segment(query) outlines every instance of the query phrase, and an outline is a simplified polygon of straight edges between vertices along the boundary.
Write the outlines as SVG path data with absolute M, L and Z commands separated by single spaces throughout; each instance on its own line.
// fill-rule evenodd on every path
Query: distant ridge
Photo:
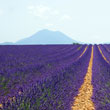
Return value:
M 78 42 L 74 40 L 69 37 L 61 32 L 57 31 L 52 31 L 45 29 L 43 30 L 42 30 L 36 33 L 30 37 L 23 39 L 15 43 L 18 44 L 69 44 L 76 43 Z
M 41 45 L 56 44 L 71 44 L 76 43 L 80 43 L 82 42 L 78 42 L 74 40 L 68 36 L 63 33 L 59 31 L 52 31 L 47 29 L 43 29 L 45 30 L 42 30 L 29 37 L 22 39 L 14 43 L 10 42 L 8 42 L 0 43 L 0 45 Z
M 11 42 L 3 42 L 5 43 L 0 43 L 0 45 L 13 45 L 15 43 Z

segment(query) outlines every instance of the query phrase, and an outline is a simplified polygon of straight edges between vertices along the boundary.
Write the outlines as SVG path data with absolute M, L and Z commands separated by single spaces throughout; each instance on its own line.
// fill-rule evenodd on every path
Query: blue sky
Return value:
M 5 42 L 9 41 L 10 42 L 16 42 L 16 41 L 30 36 L 40 30 L 44 29 L 57 30 L 62 32 L 66 34 L 72 38 L 76 40 L 88 43 L 97 43 L 110 42 L 110 1 L 108 0 L 0 0 L 0 42 Z

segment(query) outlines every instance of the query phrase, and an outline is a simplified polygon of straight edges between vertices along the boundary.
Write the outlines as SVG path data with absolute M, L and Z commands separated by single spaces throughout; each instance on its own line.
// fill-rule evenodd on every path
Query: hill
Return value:
M 61 32 L 57 31 L 51 31 L 49 30 L 46 29 L 42 30 L 36 33 L 30 37 L 17 41 L 16 44 L 25 44 L 23 45 L 32 44 L 69 44 L 78 43 L 78 42 L 72 39 L 66 35 Z

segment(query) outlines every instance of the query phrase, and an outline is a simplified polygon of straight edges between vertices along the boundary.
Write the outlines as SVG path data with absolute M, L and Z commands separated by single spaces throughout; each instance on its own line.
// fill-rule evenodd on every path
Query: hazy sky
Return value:
M 80 41 L 90 43 L 95 43 L 110 42 L 110 0 L 0 0 L 0 42 L 5 42 L 9 41 L 14 42 L 23 38 L 29 37 L 30 36 L 40 30 L 43 29 L 57 30 L 62 32 L 68 35 L 74 39 Z

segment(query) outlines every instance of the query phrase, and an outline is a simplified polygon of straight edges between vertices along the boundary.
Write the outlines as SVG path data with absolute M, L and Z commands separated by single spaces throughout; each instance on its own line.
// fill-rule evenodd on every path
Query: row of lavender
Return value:
M 0 71 L 1 75 L 1 80 L 4 80 L 5 77 L 5 81 L 2 82 L 4 82 L 3 86 L 7 85 L 4 83 L 8 83 L 8 86 L 9 84 L 7 80 L 10 80 L 10 78 L 12 83 L 13 81 L 13 84 L 10 84 L 10 86 L 15 86 L 12 88 L 15 88 L 16 83 L 20 83 L 16 81 L 18 78 L 21 84 L 22 79 L 19 78 L 21 78 L 25 79 L 25 75 L 27 78 L 27 76 L 30 72 L 33 77 L 33 72 L 40 76 L 38 71 L 39 70 L 45 66 L 45 62 L 44 58 L 46 59 L 47 58 L 42 56 L 42 54 L 47 56 L 47 53 L 48 55 L 50 51 L 51 53 L 51 48 L 49 47 L 46 53 L 46 48 L 45 50 L 40 46 L 35 47 L 35 46 L 7 46 L 9 47 L 5 46 L 2 46 L 1 49 L 1 55 L 0 60 L 1 60 L 0 64 L 1 72 Z M 55 47 L 54 46 L 53 51 L 57 52 L 56 51 L 59 49 Z M 65 47 L 62 47 L 61 50 L 65 49 Z M 41 62 L 41 59 L 42 58 L 43 60 Z M 42 57 L 40 59 L 39 57 L 40 57 Z M 47 65 L 49 65 L 48 62 Z M 26 76 L 25 74 L 26 72 Z
M 1 46 L 0 49 L 0 61 L 1 59 L 0 66 L 1 70 L 0 71 L 0 96 L 1 102 L 3 105 L 3 109 L 6 110 L 18 110 L 33 110 L 38 109 L 43 110 L 47 109 L 51 110 L 55 109 L 60 110 L 62 109 L 67 110 L 70 108 L 73 101 L 73 97 L 77 94 L 78 89 L 83 82 L 83 79 L 87 70 L 88 63 L 90 58 L 91 46 L 89 46 L 89 47 L 83 56 L 79 59 L 78 58 L 84 50 L 86 46 L 87 45 L 64 45 L 60 46 Z
M 49 54 L 49 52 L 53 53 L 51 51 L 51 47 L 45 47 L 48 48 L 46 53 L 46 48 L 45 50 L 41 47 L 43 46 L 36 46 L 38 47 L 34 46 L 2 46 L 1 49 L 1 58 L 0 56 L 1 60 L 0 64 L 1 70 L 1 80 L 3 84 L 2 83 L 3 89 L 1 90 L 4 90 L 4 88 L 7 93 L 6 89 L 5 88 L 6 86 L 10 86 L 6 88 L 10 93 L 10 90 L 9 89 L 14 88 L 15 90 L 15 86 L 20 83 L 23 82 L 21 83 L 25 83 L 26 81 L 24 82 L 24 78 L 26 80 L 25 76 L 27 77 L 30 72 L 33 77 L 33 74 L 31 73 L 35 73 L 35 74 L 40 76 L 39 72 L 37 71 L 44 67 L 43 63 L 44 63 L 45 63 L 45 59 L 44 62 L 41 62 L 41 59 L 42 57 L 42 59 L 46 58 L 47 57 L 43 57 L 41 56 Z M 57 46 L 53 47 L 53 51 L 57 52 L 58 48 L 62 48 L 60 49 L 59 50 L 63 50 L 66 49 L 64 46 L 60 47 L 56 47 Z M 4 94 L 7 94 L 5 93 L 2 94 L 2 93 L 0 90 L 1 96 L 3 95 L 4 98 Z M 11 80 L 10 85 L 8 81 L 8 80 Z M 4 80 L 5 77 L 5 82 Z M 5 84 L 8 83 L 7 85 Z M 38 58 L 40 57 L 41 57 L 41 58 Z M 23 79 L 21 79 L 22 77 Z
M 94 87 L 93 92 L 93 96 L 92 98 L 95 105 L 96 110 L 110 110 L 110 64 L 109 65 L 108 61 L 110 62 L 110 54 L 109 49 L 110 51 L 110 45 L 99 45 L 100 50 L 101 48 L 102 54 L 100 52 L 97 45 L 95 45 L 94 48 L 94 52 L 93 67 L 93 74 L 92 79 L 93 89 Z M 106 60 L 103 58 L 102 53 L 106 58 Z
M 26 83 L 27 79 L 30 80 L 30 74 L 33 78 L 35 74 L 36 76 L 37 74 L 37 78 L 42 76 L 41 75 L 45 76 L 43 74 L 46 70 L 50 71 L 49 70 L 55 67 L 56 66 L 51 64 L 53 63 L 49 63 L 53 61 L 51 60 L 56 60 L 56 58 L 55 57 L 51 58 L 47 58 L 49 53 L 49 49 L 50 48 L 50 52 L 52 47 L 50 47 L 48 48 L 47 49 L 47 53 L 46 51 L 46 47 L 41 47 L 40 45 L 40 48 L 34 46 L 27 47 L 23 46 L 19 47 L 21 46 L 13 47 L 9 46 L 7 49 L 7 47 L 0 50 L 2 50 L 5 52 L 2 52 L 1 63 L 1 80 L 4 80 L 5 77 L 5 81 L 3 81 L 3 86 L 5 86 L 7 82 L 9 87 L 6 89 L 12 88 L 13 91 L 13 87 L 15 89 L 16 84 L 23 83 L 23 84 Z M 45 57 L 42 56 L 42 54 L 45 54 Z M 60 52 L 61 54 L 61 52 L 60 48 L 58 53 Z M 39 59 L 39 54 L 42 57 L 40 58 Z M 39 50 L 39 51 L 35 50 L 38 48 Z M 8 80 L 11 80 L 11 82 L 8 82 Z M 12 54 L 10 58 L 10 53 Z M 32 61 L 31 59 L 33 59 L 33 63 Z M 53 50 L 51 51 L 54 51 L 54 47 Z M 50 61 L 46 60 L 49 59 Z M 40 52 L 39 52 L 40 50 L 42 51 Z M 26 53 L 29 52 L 29 54 Z M 77 47 L 76 45 L 75 48 Z M 59 48 L 58 46 L 57 49 Z M 74 49 L 73 46 L 72 48 Z M 55 55 L 57 52 L 54 54 Z M 54 61 L 53 62 L 55 65 Z M 6 88 L 2 89 L 3 90 Z M 2 91 L 1 94 L 2 96 Z M 4 92 L 3 95 L 4 97 Z M 66 51 L 68 51 L 67 49 Z M 3 59 L 3 63 L 2 61 Z M 70 48 L 71 50 L 71 47 Z M 8 50 L 5 50 L 6 49 Z M 20 54 L 21 53 L 23 54 Z

